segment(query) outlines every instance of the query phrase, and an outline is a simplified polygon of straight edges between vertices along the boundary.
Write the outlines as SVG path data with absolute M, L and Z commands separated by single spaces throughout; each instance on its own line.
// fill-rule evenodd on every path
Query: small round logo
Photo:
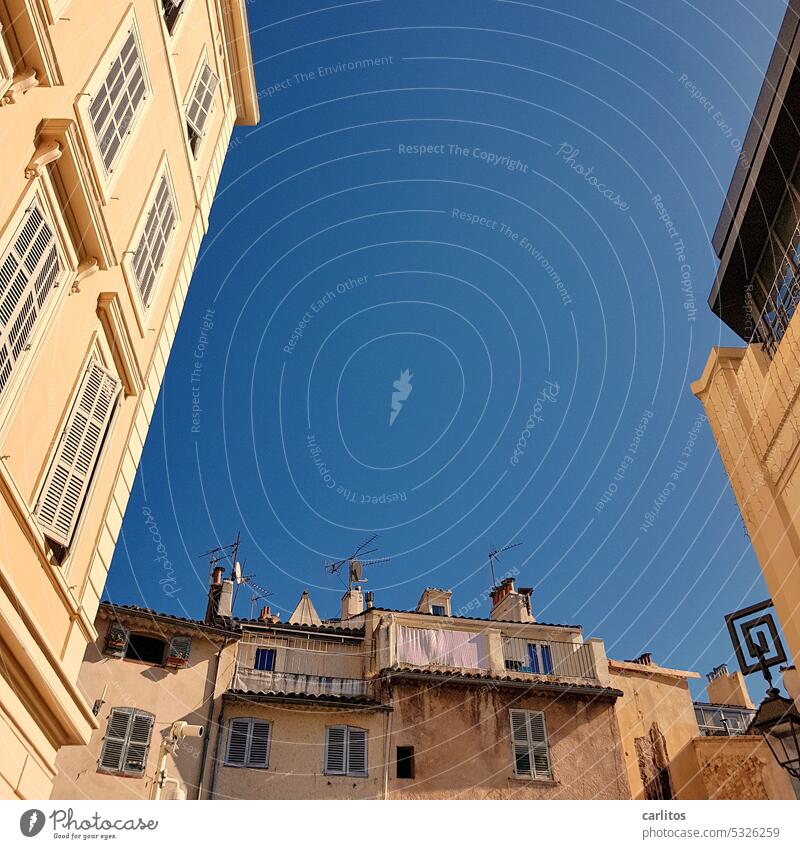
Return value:
M 45 822 L 45 815 L 40 809 L 31 809 L 24 812 L 20 819 L 20 830 L 24 836 L 31 837 L 38 835 L 44 826 Z

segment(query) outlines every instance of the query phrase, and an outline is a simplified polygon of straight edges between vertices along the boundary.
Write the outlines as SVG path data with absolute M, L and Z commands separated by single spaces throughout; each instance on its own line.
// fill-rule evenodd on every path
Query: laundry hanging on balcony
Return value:
M 397 626 L 397 657 L 399 662 L 422 667 L 433 665 L 461 668 L 480 669 L 489 669 L 486 647 L 486 640 L 484 635 L 458 631 L 433 629 L 425 629 Z

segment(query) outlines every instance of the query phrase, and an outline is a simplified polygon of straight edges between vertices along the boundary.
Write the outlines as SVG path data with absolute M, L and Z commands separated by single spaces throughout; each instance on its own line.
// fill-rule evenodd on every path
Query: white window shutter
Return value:
M 229 722 L 228 731 L 228 741 L 226 757 L 226 763 L 233 765 L 239 765 L 243 766 L 246 764 L 250 723 L 249 719 L 233 719 Z
M 355 728 L 348 728 L 347 763 L 347 773 L 350 775 L 368 775 L 367 762 L 367 734 L 366 730 Z
M 50 295 L 57 286 L 63 270 L 58 252 L 53 228 L 49 225 L 37 203 L 26 211 L 21 226 L 11 242 L 0 256 L 0 393 L 6 384 L 15 365 L 29 345 L 36 323 Z
M 254 719 L 252 722 L 250 744 L 248 762 L 248 766 L 259 767 L 268 767 L 269 757 L 270 733 L 271 730 L 269 722 Z
M 121 771 L 126 748 L 131 721 L 133 717 L 133 710 L 129 708 L 113 708 L 110 712 L 106 734 L 104 740 L 99 762 L 100 769 L 114 771 Z
M 327 726 L 326 731 L 325 762 L 325 773 L 330 774 L 346 774 L 346 752 L 347 730 L 346 726 Z
M 120 385 L 116 377 L 92 359 L 85 373 L 63 431 L 37 505 L 36 512 L 40 524 L 47 536 L 63 546 L 69 545 L 98 459 L 104 438 L 111 420 Z
M 512 748 L 515 773 L 519 775 L 531 775 L 531 766 L 526 711 L 511 709 L 510 713 Z
M 181 635 L 172 637 L 169 643 L 166 660 L 166 666 L 180 667 L 185 666 L 188 662 L 191 649 L 191 637 Z
M 530 738 L 530 749 L 533 768 L 533 774 L 535 778 L 549 779 L 552 777 L 549 752 L 544 713 L 539 711 L 528 711 L 528 723 Z

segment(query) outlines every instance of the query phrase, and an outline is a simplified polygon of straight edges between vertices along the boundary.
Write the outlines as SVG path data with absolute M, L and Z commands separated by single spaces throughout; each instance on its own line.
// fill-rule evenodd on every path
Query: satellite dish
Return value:
M 363 569 L 362 568 L 362 563 L 356 559 L 351 559 L 349 562 L 349 583 L 360 583 L 362 580 Z
M 233 567 L 233 577 L 237 585 L 242 583 L 242 571 L 240 563 L 236 561 Z

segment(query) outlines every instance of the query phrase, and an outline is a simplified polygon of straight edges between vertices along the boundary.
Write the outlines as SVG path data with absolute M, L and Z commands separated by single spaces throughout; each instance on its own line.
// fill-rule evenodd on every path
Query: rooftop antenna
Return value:
M 232 575 L 235 579 L 235 570 L 238 563 L 238 555 L 240 544 L 240 532 L 238 532 L 234 543 L 213 548 L 201 555 L 202 558 L 210 557 L 210 568 L 211 572 L 221 561 L 227 561 L 231 562 L 233 568 Z
M 388 557 L 365 559 L 365 555 L 369 555 L 378 551 L 377 547 L 371 547 L 377 538 L 377 534 L 373 534 L 361 542 L 351 555 L 338 560 L 324 563 L 325 572 L 341 577 L 341 572 L 346 564 L 348 569 L 348 579 L 347 583 L 348 591 L 353 589 L 353 585 L 368 582 L 363 576 L 363 568 L 388 562 L 392 559 Z
M 523 544 L 521 541 L 516 543 L 510 544 L 500 548 L 491 548 L 488 555 L 489 564 L 492 578 L 492 589 L 496 588 L 497 584 L 494 566 L 494 561 L 500 559 L 499 554 L 506 552 Z

